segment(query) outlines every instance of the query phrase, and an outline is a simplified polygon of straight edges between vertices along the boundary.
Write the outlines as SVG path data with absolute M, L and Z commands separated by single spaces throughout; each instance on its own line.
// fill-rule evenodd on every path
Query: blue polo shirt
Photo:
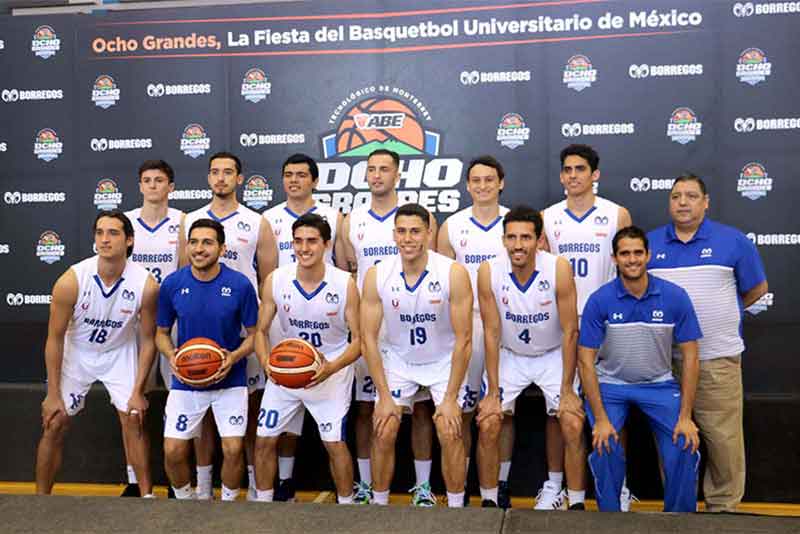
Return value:
M 741 333 L 743 306 L 741 295 L 766 280 L 764 268 L 755 245 L 741 232 L 734 228 L 711 220 L 705 217 L 692 239 L 685 243 L 678 239 L 672 222 L 648 233 L 651 255 L 648 271 L 652 274 L 676 283 L 686 290 L 692 301 L 704 334 L 699 343 L 700 360 L 739 355 L 745 348 Z
M 675 284 L 654 276 L 648 276 L 648 286 L 642 297 L 638 298 L 628 292 L 619 277 L 603 285 L 588 298 L 581 321 L 579 344 L 584 347 L 598 350 L 596 369 L 599 382 L 614 384 L 637 384 L 661 382 L 673 379 L 671 365 L 672 345 L 700 339 L 702 333 L 690 299 L 685 290 Z

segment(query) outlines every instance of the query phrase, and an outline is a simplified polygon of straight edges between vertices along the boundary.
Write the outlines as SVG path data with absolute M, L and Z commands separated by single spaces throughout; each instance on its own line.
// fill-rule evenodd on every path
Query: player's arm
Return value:
M 139 347 L 137 371 L 133 391 L 128 403 L 128 414 L 137 415 L 141 418 L 148 406 L 148 402 L 144 395 L 146 382 L 155 359 L 156 351 L 155 341 L 156 327 L 156 318 L 159 286 L 151 274 L 147 279 L 142 298 L 139 327 Z
M 456 259 L 456 254 L 449 240 L 449 233 L 448 224 L 449 220 L 446 220 L 439 230 L 437 241 L 437 246 L 436 248 L 437 252 L 452 259 Z
M 341 213 L 337 213 L 336 228 L 335 226 L 336 238 L 332 244 L 335 264 L 339 269 L 347 270 L 347 261 L 346 261 L 342 235 L 344 224 L 344 218 Z
M 699 439 L 698 430 L 692 419 L 692 412 L 694 404 L 699 372 L 698 342 L 695 340 L 677 344 L 682 355 L 681 392 L 681 403 L 678 421 L 673 432 L 673 443 L 677 443 L 678 436 L 683 435 L 686 440 L 684 448 L 690 447 L 693 454 L 699 446 Z
M 277 267 L 278 261 L 278 251 L 275 239 L 270 223 L 265 217 L 261 217 L 260 221 L 259 232 L 256 254 L 259 280 L 264 280 L 268 274 L 272 272 Z
M 354 248 L 350 240 L 350 217 L 348 216 L 343 219 L 341 232 L 337 236 L 340 240 L 340 244 L 342 251 L 341 258 L 337 253 L 337 266 L 342 269 L 348 271 L 355 276 L 357 275 L 357 267 L 358 263 Z
M 746 292 L 742 296 L 743 306 L 745 309 L 757 301 L 765 294 L 768 292 L 768 282 L 764 280 Z
M 627 227 L 632 225 L 632 218 L 629 211 L 625 208 L 620 206 L 618 212 L 618 221 L 617 230 Z
M 181 219 L 179 227 L 178 238 L 178 258 L 179 268 L 188 265 L 189 261 L 187 250 L 187 243 L 188 241 L 187 236 L 188 228 L 186 228 L 185 213 Z
M 479 267 L 477 280 L 478 288 L 478 296 L 481 318 L 484 328 L 485 362 L 485 367 L 487 378 L 487 389 L 485 397 L 479 402 L 477 420 L 479 422 L 488 417 L 495 416 L 502 418 L 502 404 L 499 386 L 499 349 L 501 334 L 501 321 L 494 293 L 491 286 L 491 265 L 487 262 L 483 262 Z
M 568 261 L 562 257 L 558 257 L 556 264 L 556 301 L 562 333 L 562 354 L 563 366 L 559 408 L 559 412 L 570 412 L 583 418 L 581 402 L 573 388 L 577 362 L 578 322 L 577 313 L 577 293 L 571 267 Z
M 350 334 L 350 341 L 344 352 L 334 361 L 326 361 L 314 376 L 311 383 L 306 387 L 310 388 L 324 381 L 332 375 L 356 361 L 361 356 L 360 313 L 360 301 L 358 292 L 355 281 L 351 277 L 348 281 L 347 296 L 345 308 L 345 318 Z
M 270 349 L 269 330 L 276 313 L 276 307 L 272 293 L 273 273 L 269 273 L 262 284 L 261 293 L 261 304 L 259 310 L 258 322 L 255 330 L 254 341 L 255 351 L 264 369 L 268 372 L 268 364 Z
M 220 378 L 225 376 L 232 366 L 250 354 L 254 352 L 254 341 L 256 329 L 258 321 L 259 309 L 258 300 L 256 294 L 256 290 L 248 280 L 242 284 L 241 299 L 239 303 L 239 308 L 241 320 L 241 326 L 245 328 L 247 335 L 236 349 L 228 353 L 218 373 Z
M 47 375 L 47 393 L 42 405 L 42 414 L 43 426 L 46 430 L 53 419 L 60 413 L 66 415 L 66 407 L 63 401 L 61 387 L 61 381 L 63 358 L 65 335 L 78 297 L 79 287 L 77 278 L 73 270 L 69 269 L 57 280 L 53 288 L 48 325 L 48 333 L 45 348 L 45 360 Z
M 431 235 L 428 245 L 429 250 L 437 251 L 438 224 L 433 214 L 429 214 L 429 219 Z
M 595 361 L 598 350 L 588 347 L 578 346 L 578 367 L 583 391 L 590 405 L 595 421 L 592 431 L 592 446 L 601 456 L 604 451 L 610 452 L 610 445 L 609 440 L 613 437 L 615 441 L 619 439 L 615 429 L 611 424 L 601 398 L 599 384 L 595 369 Z

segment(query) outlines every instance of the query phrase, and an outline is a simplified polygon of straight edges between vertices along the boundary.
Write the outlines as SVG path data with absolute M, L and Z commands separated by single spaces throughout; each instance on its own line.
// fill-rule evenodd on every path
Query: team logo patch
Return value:
M 243 202 L 249 207 L 256 210 L 264 208 L 272 201 L 273 195 L 273 191 L 270 187 L 266 178 L 261 175 L 256 174 L 251 176 L 245 181 L 243 193 Z
M 52 264 L 60 260 L 65 254 L 65 247 L 60 237 L 56 232 L 48 230 L 41 234 L 36 247 L 36 254 L 43 263 Z
M 32 41 L 31 48 L 35 55 L 43 59 L 47 59 L 55 55 L 60 49 L 60 40 L 51 26 L 47 25 L 42 25 L 35 29 Z
M 34 153 L 38 159 L 48 162 L 55 160 L 63 153 L 63 145 L 54 129 L 44 128 L 37 133 L 34 143 Z
M 540 280 L 537 286 L 539 291 L 542 292 L 548 291 L 551 287 L 550 281 L 546 280 Z
M 695 140 L 702 134 L 702 123 L 698 121 L 697 115 L 688 107 L 679 107 L 673 111 L 669 119 L 667 127 L 667 136 L 673 141 L 682 144 L 686 144 Z
M 754 86 L 761 82 L 765 81 L 767 77 L 771 75 L 771 63 L 767 61 L 766 56 L 763 51 L 757 48 L 749 48 L 741 52 L 739 56 L 736 69 L 736 76 L 742 82 Z
M 194 159 L 204 155 L 210 149 L 211 141 L 202 125 L 193 123 L 186 126 L 183 131 L 180 140 L 180 150 L 186 155 Z
M 241 87 L 241 95 L 246 100 L 253 103 L 257 103 L 265 99 L 271 92 L 271 83 L 262 69 L 258 68 L 251 68 L 245 73 Z
M 765 168 L 761 163 L 752 162 L 745 165 L 740 172 L 736 190 L 744 197 L 754 200 L 767 196 L 767 194 L 772 188 L 773 179 L 769 177 Z
M 122 193 L 114 180 L 110 178 L 105 178 L 98 181 L 94 196 L 94 203 L 98 210 L 112 210 L 117 208 L 122 202 Z
M 93 85 L 91 99 L 98 108 L 107 109 L 117 103 L 120 97 L 120 91 L 112 77 L 108 75 L 102 74 L 96 78 Z
M 502 117 L 498 126 L 496 139 L 501 145 L 513 150 L 518 147 L 523 145 L 530 137 L 530 128 L 527 127 L 522 116 L 517 113 L 507 113 Z
M 597 80 L 597 70 L 593 68 L 592 64 L 588 57 L 584 55 L 573 55 L 566 63 L 563 74 L 563 83 L 569 88 L 579 92 L 590 87 Z

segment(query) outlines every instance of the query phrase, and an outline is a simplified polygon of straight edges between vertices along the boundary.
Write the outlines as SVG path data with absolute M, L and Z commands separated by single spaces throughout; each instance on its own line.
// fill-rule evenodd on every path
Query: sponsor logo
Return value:
M 660 191 L 667 190 L 671 190 L 675 179 L 664 179 L 645 177 L 633 177 L 630 181 L 630 189 L 635 192 Z
M 108 75 L 102 74 L 95 79 L 92 89 L 91 99 L 98 108 L 107 109 L 117 103 L 120 97 L 120 91 L 112 77 Z
M 324 423 L 321 423 L 318 425 L 320 433 L 326 433 L 331 432 L 332 428 L 332 423 L 328 422 Z
M 745 310 L 753 315 L 757 315 L 762 312 L 767 310 L 773 306 L 774 302 L 774 293 L 770 292 L 765 294 L 749 307 Z
M 3 50 L 5 48 L 5 44 L 4 40 L 0 39 L 0 50 Z
M 188 288 L 183 288 L 180 290 L 180 294 L 183 295 L 187 295 L 190 293 L 190 289 Z
M 711 258 L 713 254 L 713 249 L 711 248 L 703 248 L 700 254 L 700 258 L 703 259 Z
M 698 121 L 696 114 L 689 107 L 679 107 L 673 111 L 669 119 L 667 127 L 667 136 L 673 141 L 682 144 L 686 144 L 695 140 L 702 134 L 702 123 Z
M 634 123 L 612 123 L 590 124 L 584 124 L 578 122 L 574 123 L 563 123 L 561 127 L 562 136 L 567 137 L 575 137 L 581 135 L 629 135 L 634 133 L 635 129 Z
M 211 94 L 212 90 L 211 84 L 206 83 L 190 84 L 173 84 L 173 85 L 158 83 L 149 83 L 146 87 L 146 94 L 152 98 L 158 98 L 164 96 L 179 96 L 198 95 Z
M 771 63 L 769 63 L 763 51 L 757 48 L 747 48 L 739 56 L 736 71 L 737 78 L 742 82 L 754 86 L 761 82 L 765 81 L 768 76 L 771 75 Z
M 497 140 L 501 145 L 513 150 L 518 147 L 524 145 L 525 141 L 528 141 L 530 137 L 530 128 L 527 127 L 521 115 L 517 113 L 507 113 L 502 118 L 497 130 Z
M 537 287 L 540 292 L 544 292 L 548 291 L 551 287 L 551 285 L 549 281 L 545 280 L 541 280 L 537 285 Z
M 104 138 L 92 138 L 90 141 L 90 147 L 92 151 L 101 152 L 108 150 L 143 150 L 150 149 L 154 146 L 151 138 L 110 139 Z
M 800 2 L 796 1 L 783 1 L 785 2 L 763 3 L 755 4 L 752 2 L 737 2 L 732 6 L 733 15 L 737 17 L 749 17 L 755 15 L 768 15 L 791 14 L 800 13 Z
M 175 190 L 168 194 L 168 200 L 209 200 L 213 197 L 211 190 L 207 189 L 202 189 L 200 190 Z
M 126 289 L 122 291 L 122 295 L 121 295 L 124 300 L 133 301 L 135 300 L 136 296 L 134 291 L 128 290 Z
M 220 295 L 223 297 L 230 297 L 232 294 L 232 289 L 229 287 L 223 286 L 222 288 L 221 286 L 221 291 Z
M 339 304 L 340 302 L 340 298 L 338 294 L 328 292 L 330 293 L 326 293 L 325 298 L 326 303 L 331 304 Z
M 4 102 L 10 103 L 20 101 L 56 100 L 63 99 L 63 90 L 59 89 L 34 90 L 14 89 L 4 89 L 0 92 L 0 96 Z
M 783 130 L 800 129 L 800 118 L 796 117 L 781 118 L 756 119 L 751 117 L 743 118 L 735 118 L 734 125 L 734 131 L 741 133 L 750 133 L 754 131 L 777 130 Z
M 655 65 L 643 64 L 639 65 L 635 64 L 631 64 L 628 71 L 630 78 L 637 79 L 644 79 L 650 77 L 670 77 L 693 76 L 698 76 L 703 74 L 703 64 L 675 64 Z
M 754 244 L 762 246 L 793 246 L 800 245 L 800 234 L 791 234 L 787 233 L 783 234 L 756 234 L 751 232 L 746 235 Z
M 652 321 L 657 322 L 663 322 L 664 318 L 664 312 L 661 310 L 653 310 L 652 313 Z
M 658 260 L 665 260 L 666 258 L 666 253 L 657 253 L 654 257 Z
M 246 100 L 253 103 L 257 103 L 266 99 L 271 92 L 271 83 L 262 69 L 258 68 L 251 68 L 245 73 L 241 87 L 241 96 Z
M 65 247 L 61 240 L 60 236 L 56 232 L 48 230 L 42 233 L 37 243 L 36 252 L 37 257 L 43 262 L 48 264 L 52 264 L 60 260 L 65 254 Z
M 186 155 L 194 159 L 204 155 L 210 148 L 211 142 L 202 125 L 193 123 L 186 126 L 183 131 L 180 140 L 180 150 Z
M 612 313 L 612 320 L 620 320 L 620 322 L 623 318 L 623 314 L 621 313 Z
M 240 144 L 244 147 L 252 147 L 262 145 L 276 145 L 305 144 L 305 134 L 299 133 L 262 134 L 252 133 L 242 133 L 240 136 Z
M 594 225 L 599 226 L 604 226 L 608 225 L 609 221 L 608 217 L 606 216 L 595 216 L 594 219 Z
M 459 78 L 462 85 L 473 85 L 493 83 L 527 82 L 531 80 L 531 71 L 527 70 L 513 71 L 502 71 L 486 72 L 474 70 L 472 71 L 462 71 Z
M 34 143 L 34 154 L 37 158 L 47 162 L 57 159 L 63 152 L 63 145 L 54 129 L 44 128 L 37 133 Z
M 767 194 L 772 188 L 773 179 L 768 176 L 765 167 L 760 163 L 756 162 L 752 162 L 745 165 L 740 172 L 737 184 L 737 191 L 744 197 L 754 200 L 767 196 Z
M 37 28 L 34 33 L 31 45 L 31 49 L 35 55 L 43 59 L 47 59 L 55 55 L 60 49 L 60 41 L 52 27 L 47 25 L 42 25 Z
M 437 293 L 441 292 L 441 283 L 438 281 L 430 281 L 428 285 L 428 291 L 432 293 Z
M 563 74 L 563 83 L 569 88 L 579 92 L 590 87 L 597 79 L 597 70 L 593 68 L 592 64 L 588 57 L 584 55 L 573 55 L 566 63 Z
M 122 202 L 122 193 L 114 180 L 110 178 L 105 178 L 98 181 L 94 196 L 94 203 L 98 210 L 109 210 L 116 209 Z
M 272 201 L 273 195 L 273 191 L 270 187 L 266 178 L 261 175 L 256 174 L 249 177 L 245 182 L 243 192 L 243 202 L 249 207 L 256 210 L 261 209 L 269 205 Z
M 0 254 L 9 254 L 10 252 L 10 246 L 11 245 L 7 244 L 0 243 Z
M 6 296 L 6 302 L 8 306 L 16 307 L 26 305 L 49 305 L 52 299 L 51 295 L 39 295 L 16 293 L 8 293 Z
M 229 425 L 234 426 L 241 426 L 244 424 L 245 420 L 244 416 L 240 415 L 238 416 L 230 416 L 229 419 Z
M 17 191 L 12 192 L 5 192 L 3 197 L 6 204 L 35 203 L 58 203 L 66 201 L 66 192 L 52 192 L 30 193 L 24 193 Z
M 0 142 L 0 152 L 6 152 L 8 147 L 7 146 L 7 142 Z

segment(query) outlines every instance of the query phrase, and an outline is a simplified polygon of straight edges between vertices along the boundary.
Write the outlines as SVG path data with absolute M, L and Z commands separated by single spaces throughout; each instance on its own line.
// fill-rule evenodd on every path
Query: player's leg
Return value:
M 120 421 L 123 441 L 126 445 L 128 463 L 133 467 L 142 497 L 153 496 L 153 485 L 150 467 L 150 439 L 145 427 L 143 414 L 130 414 L 118 410 L 118 416 Z
M 415 472 L 415 484 L 411 491 L 412 497 L 411 506 L 429 507 L 435 505 L 435 499 L 430 486 L 430 477 L 432 466 L 432 452 L 434 428 L 432 419 L 434 411 L 434 407 L 430 397 L 430 393 L 425 389 L 420 389 L 414 396 L 412 400 L 411 431 L 411 441 Z
M 447 492 L 448 507 L 462 507 L 464 499 L 465 475 L 465 455 L 463 442 L 461 436 L 453 435 L 444 419 L 440 417 L 434 422 L 441 449 L 441 456 L 442 474 Z M 444 397 L 443 390 L 440 396 L 432 391 L 435 401 L 438 400 L 440 404 Z M 446 390 L 446 383 L 443 388 Z
M 168 395 L 165 410 L 164 441 L 164 453 L 165 469 L 171 485 L 177 499 L 195 499 L 196 495 L 191 486 L 190 456 L 193 439 L 200 434 L 204 416 L 210 406 L 213 392 L 207 391 L 194 391 L 179 389 L 172 389 Z
M 372 419 L 375 396 L 375 388 L 365 360 L 362 356 L 353 364 L 355 372 L 354 398 L 356 405 L 355 416 L 356 457 L 360 481 L 358 485 L 355 501 L 362 504 L 367 503 L 371 500 L 372 482 L 370 460 L 372 433 L 373 426 Z
M 589 455 L 589 462 L 595 481 L 595 493 L 599 511 L 620 511 L 620 493 L 625 475 L 626 459 L 620 443 L 612 437 L 608 440 L 609 450 L 602 449 L 602 454 L 595 450 Z M 606 384 L 600 383 L 600 392 L 603 405 L 612 426 L 618 432 L 624 426 L 628 410 L 628 401 L 631 386 Z M 595 417 L 587 400 L 584 404 L 584 409 L 591 428 L 595 425 Z
M 505 416 L 483 419 L 479 425 L 478 431 L 477 460 L 480 489 L 482 502 L 485 506 L 498 505 L 498 482 L 500 451 L 500 434 Z
M 257 422 L 256 418 L 261 402 L 263 394 L 263 389 L 257 389 L 248 395 L 248 414 L 247 425 L 244 443 L 247 468 L 248 484 L 247 500 L 255 500 L 256 496 L 255 467 L 255 451 L 256 429 Z
M 500 434 L 500 446 L 499 450 L 500 458 L 500 466 L 498 478 L 498 505 L 502 508 L 509 509 L 511 505 L 509 479 L 515 440 L 515 433 L 514 418 L 511 413 L 503 418 Z
M 353 468 L 352 457 L 345 441 L 341 440 L 337 441 L 329 441 L 323 440 L 323 444 L 328 452 L 331 472 L 336 488 L 337 494 L 337 499 L 340 504 L 352 504 L 353 500 Z
M 476 411 L 483 375 L 485 354 L 483 329 L 479 314 L 473 314 L 473 325 L 472 354 L 467 372 L 464 396 L 459 401 L 463 411 L 462 420 L 462 433 L 465 455 L 465 472 L 468 481 L 469 469 L 472 452 L 473 435 L 472 428 L 474 418 Z M 468 505 L 469 497 L 468 490 L 465 496 L 465 505 Z
M 195 453 L 197 484 L 197 498 L 201 500 L 209 500 L 213 499 L 212 475 L 213 469 L 213 462 L 216 445 L 217 433 L 213 416 L 209 410 L 203 417 L 198 435 L 193 440 L 193 444 Z
M 240 485 L 245 468 L 244 449 L 244 440 L 247 424 L 248 396 L 247 388 L 243 386 L 223 389 L 214 391 L 211 408 L 221 439 L 221 446 L 223 454 L 223 460 L 221 472 L 222 488 L 221 497 L 223 501 L 233 501 L 238 497 Z

